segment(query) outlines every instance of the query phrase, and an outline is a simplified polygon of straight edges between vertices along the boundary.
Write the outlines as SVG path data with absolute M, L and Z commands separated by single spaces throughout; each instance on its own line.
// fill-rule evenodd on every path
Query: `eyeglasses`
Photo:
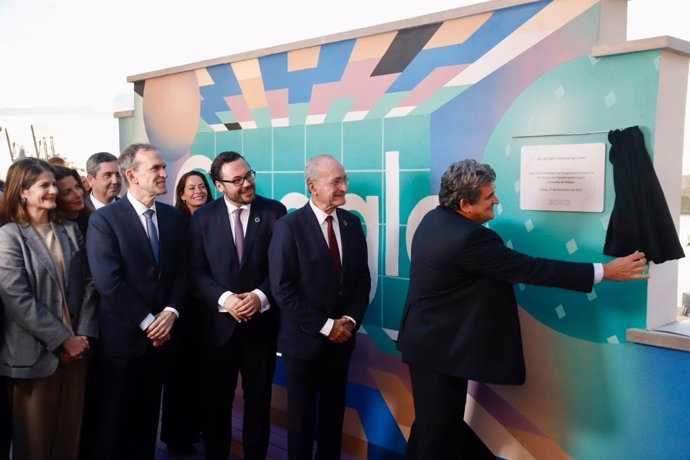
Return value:
M 254 170 L 249 170 L 245 176 L 238 177 L 228 180 L 220 179 L 216 179 L 220 182 L 225 183 L 230 183 L 237 187 L 239 187 L 243 184 L 245 180 L 251 182 L 254 180 L 256 173 Z

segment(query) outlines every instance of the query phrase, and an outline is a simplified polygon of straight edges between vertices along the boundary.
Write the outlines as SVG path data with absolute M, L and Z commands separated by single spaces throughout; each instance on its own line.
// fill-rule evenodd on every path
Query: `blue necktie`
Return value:
M 158 232 L 154 221 L 153 220 L 154 211 L 152 209 L 148 209 L 144 214 L 146 218 L 146 227 L 150 243 L 153 253 L 155 259 L 157 264 L 159 263 L 159 243 Z

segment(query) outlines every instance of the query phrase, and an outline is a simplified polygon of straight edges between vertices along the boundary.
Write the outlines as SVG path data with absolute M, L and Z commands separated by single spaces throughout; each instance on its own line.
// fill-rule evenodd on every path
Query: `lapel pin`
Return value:
M 343 220 L 343 225 L 346 226 L 348 225 L 347 220 Z
M 261 218 L 257 216 L 258 217 L 255 217 L 254 221 L 255 223 L 259 223 L 261 222 Z

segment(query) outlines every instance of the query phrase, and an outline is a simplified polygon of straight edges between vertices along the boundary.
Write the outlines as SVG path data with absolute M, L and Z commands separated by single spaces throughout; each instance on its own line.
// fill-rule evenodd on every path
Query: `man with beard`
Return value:
M 185 254 L 185 230 L 182 216 L 171 206 L 155 201 L 155 197 L 167 193 L 165 163 L 158 147 L 148 144 L 132 144 L 124 150 L 118 160 L 119 170 L 128 186 L 127 196 L 108 206 L 103 207 L 91 215 L 87 235 L 87 252 L 94 282 L 100 295 L 99 320 L 101 335 L 99 364 L 100 379 L 94 459 L 154 459 L 162 383 L 169 347 L 167 346 L 175 320 L 181 312 L 186 293 L 187 265 Z
M 117 200 L 121 189 L 122 181 L 118 166 L 117 157 L 107 152 L 99 152 L 90 156 L 86 163 L 87 179 L 91 191 L 85 199 L 86 206 L 91 209 L 96 210 Z
M 206 459 L 227 459 L 230 454 L 232 407 L 238 376 L 241 372 L 244 402 L 243 439 L 244 458 L 250 460 L 266 459 L 270 429 L 270 409 L 272 381 L 275 366 L 278 325 L 278 312 L 270 293 L 268 275 L 268 248 L 275 221 L 287 213 L 285 206 L 279 202 L 255 194 L 255 172 L 238 152 L 221 152 L 213 161 L 210 173 L 217 189 L 223 196 L 193 213 L 190 229 L 191 269 L 196 288 L 208 307 L 205 313 L 209 340 L 206 354 L 205 395 L 206 399 L 203 428 Z

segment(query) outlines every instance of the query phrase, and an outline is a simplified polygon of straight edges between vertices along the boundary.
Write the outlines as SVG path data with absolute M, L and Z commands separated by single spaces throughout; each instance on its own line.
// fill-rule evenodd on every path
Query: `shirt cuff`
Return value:
M 271 306 L 266 295 L 259 289 L 254 289 L 252 292 L 257 295 L 260 300 L 260 308 L 259 313 L 263 313 L 271 308 Z
M 164 311 L 169 311 L 173 313 L 176 317 L 177 318 L 179 318 L 180 315 L 178 310 L 172 307 L 168 306 L 164 308 Z
M 353 329 L 357 327 L 357 323 L 352 317 L 345 315 L 343 315 L 343 318 L 345 318 L 352 322 L 354 326 Z
M 604 271 L 602 263 L 593 263 L 594 273 L 594 279 L 593 284 L 597 284 L 603 280 Z
M 229 291 L 225 291 L 219 298 L 218 303 L 218 312 L 221 313 L 228 313 L 223 307 L 224 303 L 227 299 L 229 296 L 233 295 L 233 292 Z
M 150 312 L 145 318 L 139 325 L 140 329 L 144 332 L 148 327 L 155 319 L 155 318 Z
M 330 318 L 328 318 L 326 322 L 322 328 L 321 327 L 320 333 L 325 336 L 329 336 L 334 324 L 334 320 Z

